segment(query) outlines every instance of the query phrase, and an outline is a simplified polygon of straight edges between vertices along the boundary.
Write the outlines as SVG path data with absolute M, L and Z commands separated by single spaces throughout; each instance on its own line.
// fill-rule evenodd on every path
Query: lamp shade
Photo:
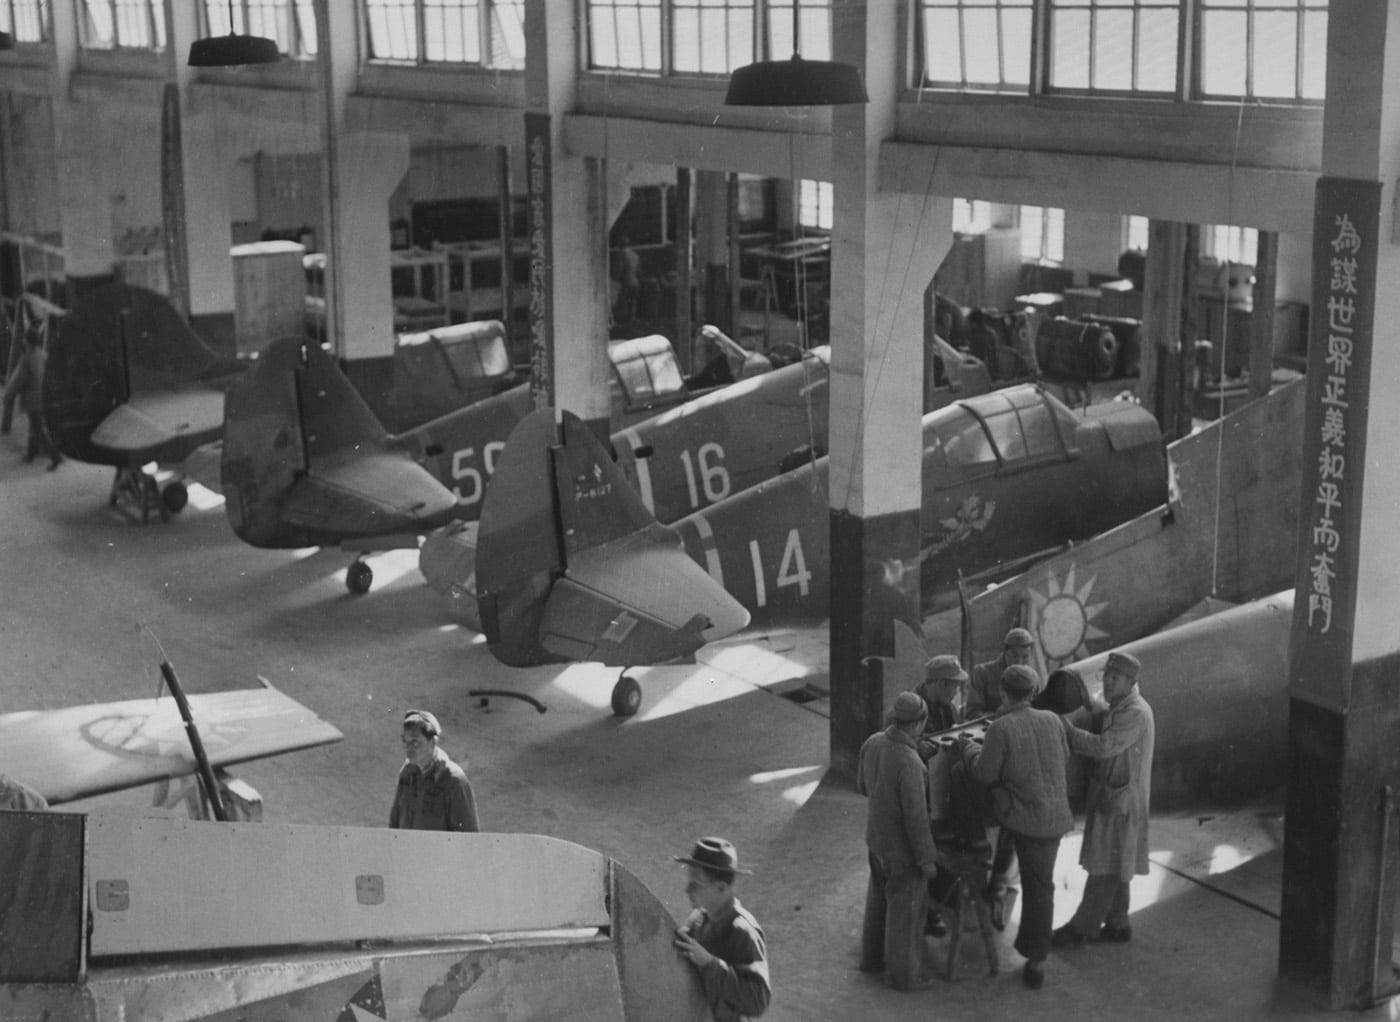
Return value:
M 737 69 L 732 74 L 724 103 L 733 106 L 816 106 L 867 103 L 868 97 L 857 67 L 845 63 L 817 60 L 805 60 L 795 53 L 790 60 L 757 62 Z
M 282 58 L 275 41 L 270 38 L 232 33 L 225 36 L 214 36 L 198 39 L 191 44 L 187 64 L 196 67 L 226 67 L 280 62 Z

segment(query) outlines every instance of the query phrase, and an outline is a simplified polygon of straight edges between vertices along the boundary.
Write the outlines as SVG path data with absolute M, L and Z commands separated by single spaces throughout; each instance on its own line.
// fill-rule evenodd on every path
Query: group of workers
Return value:
M 1091 941 L 1126 942 L 1133 936 L 1128 918 L 1130 879 L 1148 871 L 1147 842 L 1154 732 L 1152 710 L 1138 689 L 1139 661 L 1129 653 L 1110 652 L 1103 673 L 1103 699 L 1089 708 L 1089 728 L 1034 704 L 1044 685 L 1030 663 L 1033 641 L 1028 632 L 1018 627 L 1006 634 L 1001 655 L 967 673 L 954 655 L 930 657 L 918 690 L 900 693 L 886 715 L 887 728 L 867 738 L 859 755 L 857 788 L 868 797 L 867 835 L 869 878 L 862 932 L 861 970 L 884 973 L 886 984 L 902 991 L 924 985 L 923 937 L 941 932 L 930 907 L 950 885 L 949 873 L 972 859 L 985 865 L 990 916 L 1000 928 L 1008 889 L 1019 869 L 1023 908 L 1014 947 L 1026 960 L 1021 974 L 1026 987 L 1040 989 L 1050 950 L 1080 947 Z M 1081 903 L 1068 923 L 1054 930 L 1054 868 L 1061 838 L 1073 828 L 1069 779 L 1072 754 L 1089 763 L 1080 863 L 1088 874 Z M 948 741 L 930 737 L 974 720 L 986 725 L 980 742 L 967 731 Z M 929 803 L 944 789 L 948 806 Z M 947 778 L 947 785 L 930 784 L 931 775 Z
M 1000 657 L 966 672 L 955 655 L 929 657 L 918 690 L 899 693 L 886 715 L 887 727 L 869 737 L 860 750 L 856 788 L 868 798 L 866 834 L 869 874 L 861 944 L 861 971 L 882 972 L 889 987 L 905 990 L 925 985 L 924 936 L 945 932 L 935 907 L 949 887 L 954 855 L 984 861 L 991 917 L 1000 929 L 1008 891 L 1019 873 L 1023 908 L 1013 948 L 1025 958 L 1021 979 L 1031 990 L 1042 987 L 1050 949 L 1071 949 L 1092 941 L 1129 942 L 1129 881 L 1148 870 L 1147 844 L 1154 729 L 1152 710 L 1138 689 L 1139 661 L 1128 653 L 1110 652 L 1103 673 L 1103 700 L 1090 707 L 1088 729 L 1034 704 L 1044 685 L 1030 663 L 1033 639 L 1019 627 L 1007 633 Z M 722 837 L 702 837 L 687 855 L 673 857 L 686 868 L 685 891 L 694 911 L 673 937 L 677 953 L 693 966 L 716 1019 L 756 1017 L 767 1009 L 771 996 L 764 932 L 735 896 L 736 880 L 745 873 L 733 844 Z M 439 745 L 442 727 L 429 711 L 409 710 L 401 723 L 405 754 L 390 814 L 390 827 L 476 832 L 481 827 L 470 781 Z M 1073 828 L 1068 768 L 1073 754 L 1089 762 L 1081 862 L 1088 875 L 1080 904 L 1067 924 L 1054 929 L 1054 866 L 1062 837 Z M 931 805 L 930 776 L 948 777 L 948 805 Z M 980 742 L 964 731 L 948 742 L 944 733 L 971 721 L 986 726 Z

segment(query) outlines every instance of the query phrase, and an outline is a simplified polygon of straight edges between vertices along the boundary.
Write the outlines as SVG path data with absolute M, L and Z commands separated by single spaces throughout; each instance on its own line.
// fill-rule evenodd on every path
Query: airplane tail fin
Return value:
M 690 655 L 702 645 L 746 627 L 749 613 L 684 552 L 676 532 L 656 522 L 599 440 L 577 418 L 564 411 L 557 426 L 549 409 L 533 412 L 516 427 L 498 463 L 482 509 L 476 563 L 477 594 L 483 628 L 493 653 L 504 663 L 517 666 L 564 660 L 594 660 L 617 666 L 656 664 Z
M 61 452 L 77 460 L 103 462 L 103 453 L 91 443 L 91 432 L 133 393 L 172 388 L 195 381 L 209 381 L 243 372 L 243 363 L 210 350 L 166 297 L 134 285 L 117 283 L 102 286 L 82 297 L 61 321 L 55 336 L 49 341 L 43 393 L 46 424 Z
M 448 512 L 456 499 L 430 475 L 388 444 L 388 436 L 372 411 L 328 354 L 315 344 L 288 337 L 268 345 L 252 373 L 229 391 L 226 401 L 221 476 L 227 514 L 236 533 L 252 546 L 285 548 L 339 542 L 342 538 L 382 534 L 389 522 L 408 528 Z

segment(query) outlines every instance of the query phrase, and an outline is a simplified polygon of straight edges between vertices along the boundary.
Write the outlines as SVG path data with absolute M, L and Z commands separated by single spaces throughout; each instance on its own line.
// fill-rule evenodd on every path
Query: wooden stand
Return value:
M 949 941 L 946 962 L 946 976 L 949 981 L 957 980 L 958 953 L 963 931 L 965 913 L 970 909 L 975 915 L 990 975 L 995 975 L 999 970 L 999 955 L 996 943 L 996 933 L 984 893 L 988 884 L 990 868 L 984 853 L 971 853 L 963 851 L 939 850 L 938 868 L 952 872 L 955 876 L 954 884 L 938 907 L 940 911 L 948 909 Z

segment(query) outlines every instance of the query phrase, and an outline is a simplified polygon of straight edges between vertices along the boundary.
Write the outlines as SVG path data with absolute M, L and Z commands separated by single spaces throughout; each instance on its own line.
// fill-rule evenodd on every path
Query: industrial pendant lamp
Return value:
M 799 0 L 793 0 L 793 56 L 788 60 L 759 61 L 737 69 L 731 77 L 724 103 L 731 106 L 817 106 L 867 103 L 868 97 L 857 67 L 846 63 L 804 59 L 796 52 L 799 28 Z
M 215 36 L 198 39 L 191 44 L 187 62 L 190 67 L 228 67 L 255 64 L 279 63 L 282 59 L 276 43 L 272 38 L 237 34 L 233 31 L 234 21 L 233 0 L 229 0 L 229 21 L 230 33 L 226 36 Z

